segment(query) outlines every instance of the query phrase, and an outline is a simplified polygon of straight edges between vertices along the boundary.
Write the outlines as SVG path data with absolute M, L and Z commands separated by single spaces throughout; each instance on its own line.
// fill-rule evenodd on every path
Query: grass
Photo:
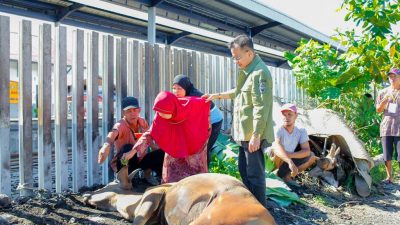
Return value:
M 386 172 L 385 167 L 384 165 L 380 165 L 372 168 L 370 172 L 373 182 L 374 183 L 379 183 L 383 180 L 386 179 Z M 399 173 L 399 166 L 396 160 L 394 160 L 392 161 L 393 171 L 393 176 L 396 177 Z
M 314 201 L 325 206 L 331 206 L 329 199 L 327 197 L 319 195 L 315 195 L 313 198 L 313 202 Z

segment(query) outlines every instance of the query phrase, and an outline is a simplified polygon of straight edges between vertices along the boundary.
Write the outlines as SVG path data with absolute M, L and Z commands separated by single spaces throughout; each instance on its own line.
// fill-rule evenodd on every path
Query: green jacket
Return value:
M 269 70 L 260 57 L 256 55 L 252 62 L 244 69 L 239 70 L 237 81 L 237 86 L 229 92 L 230 98 L 234 99 L 233 128 L 233 139 L 236 141 L 249 141 L 253 133 L 260 135 L 262 141 L 264 139 L 271 143 L 274 141 L 273 124 L 272 114 L 273 96 L 272 90 L 273 86 L 272 78 Z

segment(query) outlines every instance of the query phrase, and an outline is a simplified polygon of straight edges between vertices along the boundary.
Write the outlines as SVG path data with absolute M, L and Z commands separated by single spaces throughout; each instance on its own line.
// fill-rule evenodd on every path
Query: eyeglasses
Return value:
M 230 57 L 235 61 L 240 61 L 243 57 L 243 55 L 239 56 L 233 57 Z M 247 50 L 244 52 L 246 53 L 249 51 Z

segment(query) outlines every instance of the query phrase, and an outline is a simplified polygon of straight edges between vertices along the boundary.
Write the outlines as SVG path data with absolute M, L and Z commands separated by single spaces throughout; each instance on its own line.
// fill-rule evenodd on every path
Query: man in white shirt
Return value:
M 303 171 L 313 165 L 318 158 L 310 151 L 308 132 L 303 128 L 299 128 L 294 125 L 297 118 L 297 107 L 293 104 L 289 103 L 282 106 L 281 110 L 283 121 L 283 126 L 278 129 L 275 135 L 275 141 L 268 153 L 278 170 L 277 174 L 286 182 L 291 181 L 298 173 Z M 300 145 L 300 149 L 296 147 Z

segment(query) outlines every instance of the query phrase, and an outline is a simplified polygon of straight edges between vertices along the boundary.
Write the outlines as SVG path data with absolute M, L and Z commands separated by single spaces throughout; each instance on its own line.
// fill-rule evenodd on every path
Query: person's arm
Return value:
M 383 112 L 387 107 L 389 100 L 389 99 L 388 95 L 385 95 L 382 100 L 381 98 L 382 98 L 380 94 L 377 100 L 376 108 L 376 112 L 379 113 Z
M 263 133 L 266 127 L 267 122 L 273 122 L 271 121 L 267 121 L 267 117 L 270 112 L 272 108 L 272 80 L 270 76 L 267 76 L 266 71 L 260 70 L 257 75 L 253 77 L 252 89 L 251 91 L 252 95 L 253 111 L 253 134 L 250 140 L 249 145 L 249 151 L 253 152 L 258 150 L 260 146 L 260 137 Z
M 205 94 L 201 96 L 201 98 L 205 98 L 207 103 L 208 102 L 217 99 L 230 99 L 234 98 L 234 94 L 236 89 L 232 89 L 230 90 L 225 92 L 210 94 Z
M 294 158 L 304 158 L 309 156 L 311 151 L 310 150 L 309 142 L 307 141 L 305 142 L 300 144 L 301 150 L 296 152 L 290 153 L 288 153 L 288 156 L 293 159 Z
M 289 156 L 280 142 L 280 138 L 276 137 L 278 138 L 275 138 L 275 142 L 273 144 L 273 153 L 278 157 L 288 164 L 291 171 L 291 176 L 296 176 L 298 173 L 298 169 L 296 165 L 294 164 L 292 160 Z
M 146 154 L 147 149 L 153 141 L 149 131 L 148 131 L 144 133 L 139 139 L 129 152 L 125 153 L 122 155 L 121 159 L 129 160 L 137 154 L 138 154 L 138 156 L 139 160 L 143 159 L 143 158 Z
M 100 149 L 98 155 L 98 163 L 101 164 L 103 163 L 108 156 L 110 151 L 111 145 L 113 144 L 119 133 L 117 129 L 114 129 L 110 132 L 109 132 L 106 138 L 106 141 Z

